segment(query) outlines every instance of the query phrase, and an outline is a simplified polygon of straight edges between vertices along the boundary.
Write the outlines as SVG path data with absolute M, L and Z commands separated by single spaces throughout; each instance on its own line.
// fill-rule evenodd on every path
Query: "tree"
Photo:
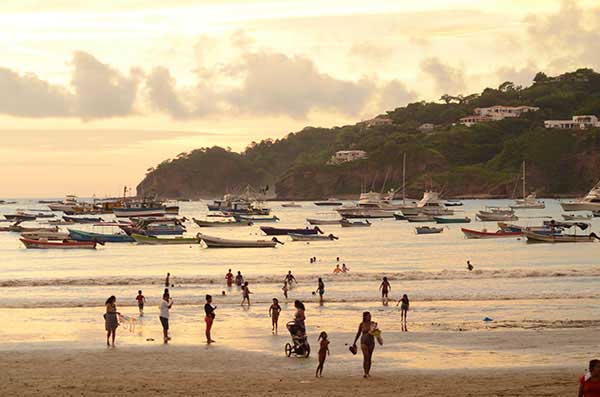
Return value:
M 542 72 L 538 72 L 535 76 L 533 80 L 536 83 L 541 83 L 549 80 L 549 78 L 546 74 Z

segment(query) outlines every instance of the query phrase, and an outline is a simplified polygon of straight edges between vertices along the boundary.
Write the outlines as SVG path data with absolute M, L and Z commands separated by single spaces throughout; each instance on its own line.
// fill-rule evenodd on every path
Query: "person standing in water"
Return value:
M 273 302 L 269 309 L 269 316 L 271 317 L 272 321 L 272 330 L 273 334 L 277 334 L 278 332 L 278 320 L 281 310 L 282 310 L 277 298 L 273 298 Z
M 355 339 L 352 346 L 354 353 L 356 350 L 356 343 L 360 337 L 361 348 L 363 355 L 363 360 L 364 378 L 370 377 L 370 372 L 372 361 L 372 357 L 375 347 L 375 337 L 373 334 L 373 329 L 376 324 L 372 321 L 370 312 L 363 312 L 363 317 L 362 321 L 359 325 Z
M 286 299 L 287 301 L 288 297 L 288 290 L 289 290 L 287 281 L 285 279 L 284 282 L 282 289 L 284 296 Z
M 342 272 L 342 269 L 341 269 L 339 264 L 337 264 L 333 271 L 334 274 L 337 274 Z
M 236 276 L 235 278 L 235 282 L 236 286 L 241 287 L 244 283 L 244 279 L 241 273 L 241 271 L 238 271 Z
M 349 272 L 350 270 L 350 268 L 345 265 L 347 264 L 343 263 L 342 266 L 342 272 L 345 273 Z
M 247 301 L 249 307 L 250 305 L 250 300 L 249 296 L 251 293 L 248 286 L 248 282 L 244 282 L 244 284 L 242 288 L 243 299 L 241 305 L 243 306 L 245 301 Z
M 400 308 L 401 310 L 401 317 L 402 331 L 407 331 L 407 313 L 409 309 L 410 304 L 408 296 L 405 294 L 403 294 L 402 299 L 398 301 L 397 306 L 401 304 Z
M 382 300 L 382 304 L 386 306 L 388 305 L 388 301 L 389 301 L 388 295 L 391 290 L 391 285 L 388 280 L 387 277 L 384 276 L 381 284 L 379 288 L 381 290 Z
M 227 274 L 225 275 L 226 283 L 227 287 L 230 288 L 232 287 L 234 278 L 233 274 L 231 269 L 229 269 Z
M 165 279 L 165 287 L 168 288 L 171 286 L 170 283 L 170 273 L 168 272 Z
M 211 337 L 211 331 L 215 316 L 214 310 L 215 312 L 216 307 L 212 305 L 212 296 L 207 294 L 205 298 L 206 300 L 205 307 L 204 305 L 205 315 L 206 331 L 205 333 L 207 341 L 207 345 L 212 343 L 215 342 Z
M 116 330 L 119 325 L 117 316 L 120 314 L 117 310 L 116 303 L 116 297 L 113 295 L 108 298 L 105 303 L 106 311 L 104 315 L 105 321 L 105 329 L 107 332 L 107 346 L 111 346 L 111 342 L 110 344 L 109 341 L 112 335 L 112 347 L 116 346 L 115 345 Z
M 329 347 L 329 342 L 327 333 L 324 331 L 320 333 L 318 339 L 318 343 L 320 340 L 320 346 L 318 354 L 318 359 L 319 363 L 316 372 L 316 377 L 322 377 L 323 367 L 324 369 L 324 363 L 326 359 L 326 356 L 330 354 Z
M 474 267 L 473 266 L 470 262 L 471 261 L 467 260 L 467 267 L 468 271 L 472 271 Z
M 169 311 L 172 307 L 173 303 L 168 292 L 164 292 L 159 308 L 160 312 L 159 317 L 163 330 L 163 336 L 164 344 L 167 344 L 170 339 L 172 339 L 168 336 L 169 326 L 169 319 L 170 315 Z
M 136 297 L 136 301 L 138 302 L 138 306 L 139 312 L 140 317 L 143 317 L 144 313 L 143 312 L 144 306 L 146 302 L 146 300 L 140 289 L 138 292 L 138 294 Z
M 323 305 L 323 298 L 325 291 L 325 286 L 323 281 L 321 277 L 319 277 L 318 280 L 318 286 L 316 291 L 319 295 L 320 299 L 320 304 Z
M 295 278 L 292 274 L 291 269 L 286 276 L 285 279 L 290 287 L 292 286 L 292 282 L 296 283 L 297 285 L 297 280 Z

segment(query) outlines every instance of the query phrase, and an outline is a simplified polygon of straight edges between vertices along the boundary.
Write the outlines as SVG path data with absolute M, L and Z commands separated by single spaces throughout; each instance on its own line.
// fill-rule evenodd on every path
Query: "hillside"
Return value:
M 540 195 L 570 195 L 585 192 L 600 178 L 600 127 L 581 130 L 544 129 L 544 119 L 570 119 L 574 115 L 600 115 L 600 75 L 590 69 L 581 69 L 552 78 L 538 72 L 531 86 L 523 88 L 507 82 L 494 89 L 488 87 L 480 94 L 451 97 L 445 94 L 438 102 L 418 102 L 387 112 L 378 119 L 391 119 L 385 124 L 372 125 L 361 123 L 328 129 L 307 127 L 282 139 L 252 143 L 243 153 L 236 153 L 217 147 L 197 149 L 163 162 L 150 170 L 138 187 L 138 194 L 156 194 L 162 197 L 175 198 L 215 197 L 244 186 L 274 186 L 280 199 L 313 199 L 331 196 L 357 195 L 363 186 L 380 189 L 384 182 L 387 188 L 401 186 L 403 153 L 407 159 L 407 190 L 411 196 L 419 196 L 424 189 L 432 186 L 448 197 L 486 195 L 511 197 L 515 194 L 521 162 L 527 161 L 528 186 Z M 481 123 L 469 127 L 457 123 L 460 118 L 472 114 L 475 108 L 495 105 L 517 106 L 522 105 L 539 107 L 539 111 L 524 113 L 521 117 Z M 368 152 L 368 159 L 336 165 L 326 163 L 337 150 L 359 149 Z M 431 131 L 423 132 L 418 127 L 425 123 L 436 125 Z

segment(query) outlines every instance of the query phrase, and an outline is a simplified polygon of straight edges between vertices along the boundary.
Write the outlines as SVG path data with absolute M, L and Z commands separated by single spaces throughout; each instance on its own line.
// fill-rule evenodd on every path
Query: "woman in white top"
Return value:
M 160 311 L 159 317 L 163 328 L 164 343 L 167 344 L 169 339 L 168 335 L 169 325 L 169 309 L 172 307 L 173 303 L 170 299 L 169 293 L 165 292 L 162 299 L 159 307 Z

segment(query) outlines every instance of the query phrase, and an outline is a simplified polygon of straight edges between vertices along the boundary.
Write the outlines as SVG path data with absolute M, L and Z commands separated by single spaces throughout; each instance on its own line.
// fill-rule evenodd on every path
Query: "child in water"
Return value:
M 283 293 L 285 298 L 288 299 L 288 289 L 289 291 L 287 280 L 284 280 L 284 284 L 282 288 Z
M 330 352 L 328 348 L 329 342 L 327 333 L 324 331 L 319 334 L 318 342 L 320 340 L 320 346 L 318 354 L 318 358 L 319 362 L 318 366 L 316 370 L 316 377 L 322 377 L 323 367 L 324 369 L 324 363 L 326 359 L 326 356 L 330 354 Z
M 278 332 L 278 321 L 279 315 L 281 311 L 281 306 L 280 306 L 277 298 L 273 298 L 273 304 L 270 306 L 269 311 L 269 316 L 271 317 L 272 321 L 272 330 L 273 334 L 277 334 Z
M 245 301 L 246 303 L 247 301 L 249 307 L 250 305 L 250 298 L 249 296 L 251 293 L 248 286 L 249 283 L 245 281 L 242 287 L 242 291 L 243 299 L 241 305 L 243 306 Z
M 136 296 L 136 300 L 138 303 L 138 305 L 140 317 L 143 317 L 144 313 L 143 314 L 144 305 L 146 302 L 146 300 L 140 289 L 138 292 L 138 295 Z

